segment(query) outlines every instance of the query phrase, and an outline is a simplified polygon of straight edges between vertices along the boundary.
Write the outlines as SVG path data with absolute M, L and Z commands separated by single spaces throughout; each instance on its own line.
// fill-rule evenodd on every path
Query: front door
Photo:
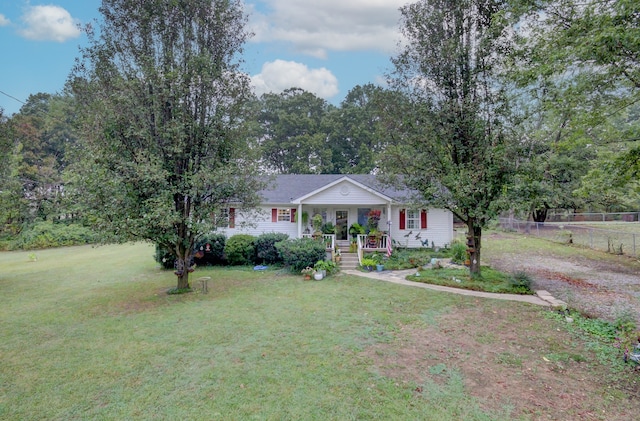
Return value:
M 336 213 L 335 224 L 335 228 L 336 240 L 348 240 L 348 210 L 337 210 Z

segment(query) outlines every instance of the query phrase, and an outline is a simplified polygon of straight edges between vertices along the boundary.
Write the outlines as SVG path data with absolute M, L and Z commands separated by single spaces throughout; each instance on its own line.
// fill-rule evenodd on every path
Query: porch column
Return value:
M 391 226 L 392 217 L 391 210 L 391 204 L 389 201 L 387 204 L 387 224 L 389 232 L 388 234 L 390 235 L 392 233 L 390 232 Z
M 302 203 L 298 204 L 297 213 L 297 238 L 302 238 Z

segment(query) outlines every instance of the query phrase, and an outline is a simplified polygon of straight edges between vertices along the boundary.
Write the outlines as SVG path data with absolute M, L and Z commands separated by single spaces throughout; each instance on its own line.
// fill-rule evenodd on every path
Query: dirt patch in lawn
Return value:
M 466 392 L 477 398 L 484 409 L 500 411 L 507 407 L 512 409 L 513 418 L 566 420 L 570 419 L 593 420 L 633 420 L 640 411 L 640 377 L 625 384 L 614 383 L 609 368 L 597 362 L 593 354 L 561 328 L 558 321 L 544 316 L 545 309 L 523 304 L 474 299 L 427 324 L 402 326 L 393 342 L 377 344 L 364 351 L 373 363 L 373 369 L 381 374 L 411 386 L 417 395 L 422 394 L 430 382 L 445 384 L 454 371 L 463 377 Z
M 634 420 L 640 412 L 640 372 L 631 370 L 623 375 L 615 374 L 610 363 L 599 361 L 588 342 L 588 338 L 575 336 L 564 327 L 565 322 L 548 316 L 551 310 L 524 304 L 481 299 L 469 299 L 455 309 L 429 323 L 407 325 L 398 331 L 393 342 L 374 345 L 365 351 L 377 372 L 411 386 L 418 398 L 433 383 L 445 385 L 455 372 L 463 378 L 466 392 L 475 397 L 484 409 L 498 411 L 512 407 L 512 418 L 540 420 Z M 640 327 L 640 263 L 637 259 L 551 243 L 535 246 L 526 236 L 503 233 L 489 233 L 484 239 L 483 262 L 499 270 L 510 273 L 523 270 L 533 278 L 533 289 L 547 291 L 584 315 L 614 321 L 621 317 L 632 317 Z

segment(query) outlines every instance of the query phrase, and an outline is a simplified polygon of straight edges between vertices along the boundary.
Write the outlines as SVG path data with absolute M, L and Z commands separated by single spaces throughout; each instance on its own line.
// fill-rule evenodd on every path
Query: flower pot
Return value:
M 380 264 L 377 264 L 376 267 L 377 271 L 380 272 L 384 270 L 384 265 Z
M 311 275 L 304 275 L 304 279 L 306 280 L 310 280 L 311 279 Z
M 316 272 L 314 275 L 314 279 L 317 281 L 322 280 L 323 278 L 323 274 L 320 272 Z

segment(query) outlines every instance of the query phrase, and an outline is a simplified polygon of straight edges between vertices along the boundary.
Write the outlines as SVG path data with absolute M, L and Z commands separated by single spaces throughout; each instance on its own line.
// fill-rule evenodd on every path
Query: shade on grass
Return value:
M 153 247 L 140 244 L 94 248 L 78 247 L 37 252 L 37 261 L 31 263 L 29 253 L 0 253 L 0 289 L 2 293 L 0 351 L 3 360 L 0 369 L 0 418 L 5 419 L 333 419 L 508 419 L 508 414 L 485 413 L 465 391 L 459 376 L 452 374 L 447 384 L 423 386 L 429 393 L 415 394 L 416 385 L 400 383 L 377 372 L 363 351 L 372 344 L 393 340 L 398 329 L 407 324 L 419 324 L 452 310 L 468 298 L 418 290 L 356 277 L 332 277 L 320 282 L 311 282 L 277 271 L 255 272 L 249 269 L 198 269 L 193 277 L 211 276 L 209 294 L 165 295 L 165 291 L 176 283 L 172 272 L 158 269 L 152 259 Z

